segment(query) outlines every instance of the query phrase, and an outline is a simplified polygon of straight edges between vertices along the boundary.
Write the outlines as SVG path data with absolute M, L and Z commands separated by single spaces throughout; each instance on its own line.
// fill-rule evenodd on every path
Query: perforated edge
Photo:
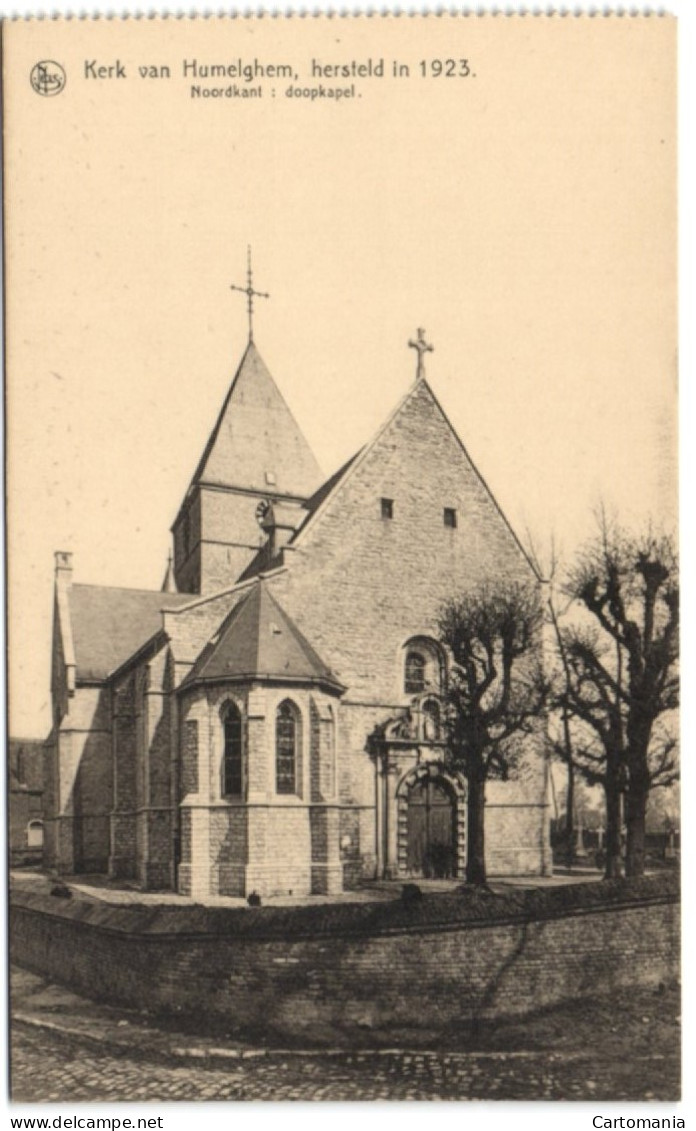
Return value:
M 85 10 L 38 10 L 34 12 L 9 11 L 1 17 L 5 21 L 84 20 L 200 20 L 221 19 L 236 20 L 281 19 L 336 19 L 361 18 L 402 19 L 455 17 L 468 19 L 523 18 L 658 18 L 673 17 L 675 13 L 663 6 L 622 7 L 598 6 L 517 6 L 512 4 L 501 6 L 414 5 L 377 6 L 358 2 L 350 6 L 332 7 L 285 6 L 247 5 L 236 10 L 218 9 L 175 9 Z

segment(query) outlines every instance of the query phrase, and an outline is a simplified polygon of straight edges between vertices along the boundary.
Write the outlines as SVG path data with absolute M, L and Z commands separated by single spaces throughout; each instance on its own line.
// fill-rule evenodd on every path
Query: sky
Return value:
M 414 379 L 416 358 L 407 344 L 421 325 L 435 348 L 425 361 L 432 387 L 514 528 L 543 546 L 553 534 L 568 558 L 593 529 L 593 511 L 601 501 L 629 525 L 673 521 L 676 489 L 675 98 L 670 20 L 451 21 L 446 18 L 421 31 L 414 22 L 224 21 L 11 25 L 6 43 L 6 176 L 10 723 L 12 734 L 42 737 L 50 725 L 49 668 L 54 550 L 73 551 L 76 582 L 159 588 L 169 548 L 169 529 L 247 340 L 244 299 L 228 288 L 245 282 L 246 244 L 253 245 L 256 285 L 272 297 L 258 302 L 255 342 L 328 475 L 371 436 Z M 283 95 L 246 103 L 191 99 L 181 61 L 291 60 L 305 88 L 310 60 L 404 59 L 416 73 L 421 59 L 446 55 L 470 58 L 476 78 L 459 80 L 372 80 L 359 84 L 361 97 L 341 104 L 310 103 Z M 84 79 L 84 60 L 169 62 L 171 83 L 103 82 Z M 59 98 L 39 99 L 25 79 L 35 58 L 61 59 L 69 79 Z

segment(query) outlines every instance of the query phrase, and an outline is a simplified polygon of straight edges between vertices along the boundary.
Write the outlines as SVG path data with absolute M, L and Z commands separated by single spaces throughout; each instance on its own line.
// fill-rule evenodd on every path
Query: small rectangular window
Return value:
M 457 527 L 457 511 L 453 508 L 444 508 L 444 526 L 453 529 Z
M 393 519 L 393 500 L 388 498 L 381 498 L 381 517 L 384 519 Z

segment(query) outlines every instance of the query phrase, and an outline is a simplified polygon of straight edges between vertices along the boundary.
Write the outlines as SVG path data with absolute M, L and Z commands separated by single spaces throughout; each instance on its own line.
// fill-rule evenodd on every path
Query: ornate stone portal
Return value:
M 377 822 L 377 873 L 380 878 L 416 877 L 431 878 L 463 877 L 466 865 L 466 786 L 462 777 L 446 769 L 444 762 L 445 745 L 440 733 L 440 703 L 437 697 L 428 694 L 415 698 L 410 707 L 374 730 L 368 745 L 376 766 Z

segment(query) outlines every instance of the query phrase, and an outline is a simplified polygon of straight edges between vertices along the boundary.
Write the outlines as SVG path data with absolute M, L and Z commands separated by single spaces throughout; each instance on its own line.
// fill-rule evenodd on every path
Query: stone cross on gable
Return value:
M 427 352 L 434 352 L 434 347 L 425 341 L 425 330 L 420 327 L 417 331 L 417 340 L 409 340 L 408 344 L 410 348 L 414 348 L 418 354 L 418 358 L 416 380 L 420 379 L 425 376 L 424 355 Z
M 253 301 L 254 297 L 259 297 L 270 298 L 269 294 L 254 290 L 253 285 L 253 281 L 251 259 L 251 247 L 249 246 L 247 250 L 247 286 L 243 287 L 231 285 L 230 289 L 246 294 L 247 298 L 247 305 L 249 332 L 249 343 L 253 342 Z

